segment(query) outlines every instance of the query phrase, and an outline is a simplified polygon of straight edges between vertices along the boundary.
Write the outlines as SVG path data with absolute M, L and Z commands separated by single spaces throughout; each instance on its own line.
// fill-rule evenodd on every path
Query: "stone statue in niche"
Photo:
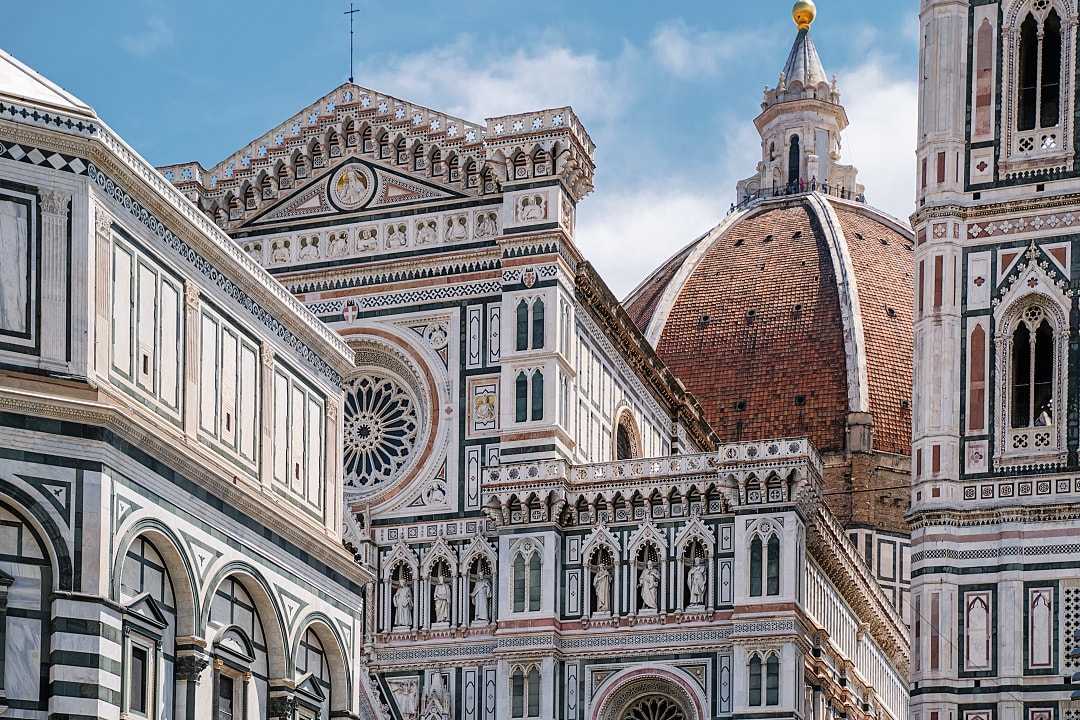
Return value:
M 660 574 L 653 559 L 648 559 L 643 565 L 639 563 L 639 574 L 638 583 L 643 609 L 655 611 L 657 608 L 657 596 L 660 583 Z
M 430 683 L 424 693 L 423 720 L 443 720 L 449 717 L 450 709 L 450 702 L 449 693 L 442 673 L 436 672 L 431 675 Z
M 689 599 L 689 608 L 700 608 L 704 606 L 704 601 L 707 585 L 707 571 L 705 561 L 703 557 L 697 557 L 688 573 Z
M 436 623 L 444 624 L 449 622 L 451 595 L 451 588 L 446 576 L 440 572 L 435 578 L 433 589 L 434 615 Z
M 596 603 L 594 609 L 594 613 L 610 613 L 610 599 L 612 580 L 612 572 L 607 562 L 603 561 L 597 564 L 590 564 L 589 568 L 592 573 L 592 583 L 596 599 Z
M 473 605 L 473 622 L 477 624 L 487 624 L 490 620 L 489 609 L 492 587 L 490 578 L 485 574 L 469 576 L 472 583 L 471 597 Z
M 411 629 L 413 622 L 413 593 L 410 581 L 394 581 L 393 585 L 395 589 L 392 600 L 394 613 L 393 630 L 406 630 Z

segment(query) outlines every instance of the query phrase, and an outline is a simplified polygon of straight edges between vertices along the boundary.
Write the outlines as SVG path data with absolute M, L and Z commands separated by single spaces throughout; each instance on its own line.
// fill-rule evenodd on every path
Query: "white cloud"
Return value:
M 613 187 L 588 198 L 580 205 L 577 217 L 576 242 L 587 260 L 593 263 L 616 297 L 622 299 L 649 273 L 691 241 L 718 223 L 726 210 L 717 196 L 704 186 L 677 188 L 658 186 Z
M 682 176 L 672 176 L 668 170 L 665 182 L 631 184 L 615 179 L 610 185 L 601 178 L 596 192 L 581 203 L 577 215 L 576 243 L 586 258 L 594 264 L 616 296 L 622 299 L 659 265 L 724 218 L 734 197 L 737 180 L 753 174 L 760 155 L 760 140 L 752 123 L 741 117 L 726 115 L 716 119 L 716 132 L 707 133 L 709 137 L 723 139 L 720 147 L 709 149 L 709 156 L 715 154 L 716 162 L 705 162 L 693 171 L 684 166 Z M 662 142 L 662 133 L 655 139 Z
M 853 163 L 859 170 L 859 180 L 865 185 L 868 202 L 900 219 L 906 219 L 914 209 L 915 181 L 915 167 L 914 150 L 916 142 L 918 89 L 906 66 L 900 65 L 898 75 L 891 71 L 892 66 L 882 58 L 874 57 L 840 75 L 841 93 L 851 123 L 844 133 L 843 161 Z
M 121 40 L 121 45 L 130 53 L 139 57 L 146 57 L 171 44 L 173 40 L 173 30 L 163 18 L 154 16 L 148 18 L 144 27 L 137 32 L 124 36 Z
M 650 40 L 650 48 L 656 61 L 669 72 L 683 79 L 715 75 L 721 71 L 725 63 L 735 58 L 742 50 L 752 47 L 760 48 L 761 44 L 753 33 L 745 32 L 730 34 L 692 29 L 682 19 L 665 23 L 655 31 Z
M 359 83 L 399 97 L 422 103 L 475 122 L 482 122 L 484 118 L 572 104 L 576 113 L 597 120 L 608 120 L 616 116 L 627 104 L 634 90 L 632 79 L 637 54 L 629 45 L 615 58 L 607 59 L 592 53 L 578 53 L 560 45 L 548 44 L 498 55 L 477 52 L 477 44 L 467 37 L 460 37 L 451 44 L 421 53 L 392 57 L 357 74 Z

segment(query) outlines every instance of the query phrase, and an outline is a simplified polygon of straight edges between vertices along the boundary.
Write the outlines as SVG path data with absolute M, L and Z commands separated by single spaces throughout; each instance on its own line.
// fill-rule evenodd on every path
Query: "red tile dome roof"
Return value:
M 734 214 L 663 264 L 623 301 L 629 314 L 653 344 L 661 358 L 698 399 L 709 422 L 722 440 L 808 435 L 823 452 L 845 449 L 848 413 L 869 412 L 874 422 L 873 450 L 901 454 L 910 453 L 910 409 L 912 366 L 912 235 L 906 226 L 869 206 L 814 193 L 763 202 Z

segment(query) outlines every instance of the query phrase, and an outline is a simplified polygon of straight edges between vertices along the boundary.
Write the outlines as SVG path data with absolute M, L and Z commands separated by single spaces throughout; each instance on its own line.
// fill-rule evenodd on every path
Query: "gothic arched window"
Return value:
M 1017 87 L 1017 131 L 1056 127 L 1060 120 L 1062 35 L 1061 19 L 1056 10 L 1052 8 L 1041 21 L 1029 11 L 1020 26 L 1018 50 Z
M 527 300 L 521 299 L 516 307 L 516 316 L 515 321 L 516 325 L 515 340 L 515 347 L 517 351 L 523 351 L 528 349 L 528 344 L 529 330 L 528 326 L 529 320 L 529 312 Z
M 1038 51 L 1037 30 L 1035 18 L 1029 13 L 1021 25 L 1018 57 L 1019 61 L 1018 90 L 1018 120 L 1017 129 L 1022 131 L 1034 129 L 1036 120 L 1037 71 Z
M 539 298 L 533 302 L 532 313 L 532 349 L 542 349 L 545 342 L 545 309 L 543 300 Z
M 528 606 L 530 611 L 539 611 L 541 602 L 540 598 L 541 594 L 541 585 L 542 581 L 541 572 L 541 559 L 539 553 L 534 552 L 529 560 L 528 567 L 529 572 L 528 579 Z
M 749 578 L 749 594 L 752 596 L 762 596 L 762 556 L 763 550 L 761 538 L 756 535 L 751 542 L 750 547 Z
M 616 460 L 627 460 L 633 458 L 633 443 L 628 428 L 621 422 L 616 429 Z
M 788 173 L 788 184 L 794 186 L 800 181 L 800 139 L 798 135 L 792 135 L 789 142 Z
M 1062 47 L 1061 22 L 1056 10 L 1051 10 L 1043 24 L 1042 65 L 1040 75 L 1040 127 L 1046 128 L 1058 125 L 1060 110 L 1061 53 Z
M 515 667 L 511 675 L 511 718 L 540 718 L 540 704 L 541 682 L 539 670 L 535 665 L 526 670 L 520 667 Z
M 778 536 L 774 535 L 768 540 L 767 573 L 767 580 L 766 595 L 778 595 L 780 592 L 780 542 Z
M 542 372 L 537 371 L 532 375 L 531 400 L 531 420 L 535 421 L 539 421 L 543 419 L 544 407 L 544 377 Z
M 1053 329 L 1038 308 L 1030 308 L 1015 329 L 1012 338 L 1011 425 L 1014 429 L 1048 426 L 1053 423 Z
M 524 372 L 519 372 L 515 381 L 515 422 L 525 422 L 528 418 L 528 380 Z
M 523 612 L 525 609 L 526 587 L 526 561 L 524 556 L 519 554 L 514 560 L 513 569 L 513 578 L 514 582 L 513 597 L 513 612 Z
M 761 706 L 762 702 L 761 694 L 762 686 L 762 665 L 760 657 L 755 654 L 750 660 L 749 666 L 748 699 L 749 706 Z
M 771 706 L 779 705 L 779 658 L 774 654 L 770 655 L 766 663 L 766 705 Z

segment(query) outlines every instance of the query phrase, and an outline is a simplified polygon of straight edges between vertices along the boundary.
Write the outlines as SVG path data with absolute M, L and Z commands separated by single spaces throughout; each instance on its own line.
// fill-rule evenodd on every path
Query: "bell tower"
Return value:
M 762 156 L 755 175 L 740 181 L 736 187 L 739 201 L 759 195 L 788 194 L 813 185 L 846 196 L 859 196 L 864 188 L 856 182 L 857 169 L 852 166 L 839 164 L 841 152 L 841 132 L 849 125 L 835 78 L 830 83 L 810 34 L 810 28 L 816 16 L 816 9 L 812 0 L 798 0 L 792 8 L 792 18 L 797 28 L 797 34 L 775 87 L 764 89 L 760 115 L 754 121 L 762 140 Z

